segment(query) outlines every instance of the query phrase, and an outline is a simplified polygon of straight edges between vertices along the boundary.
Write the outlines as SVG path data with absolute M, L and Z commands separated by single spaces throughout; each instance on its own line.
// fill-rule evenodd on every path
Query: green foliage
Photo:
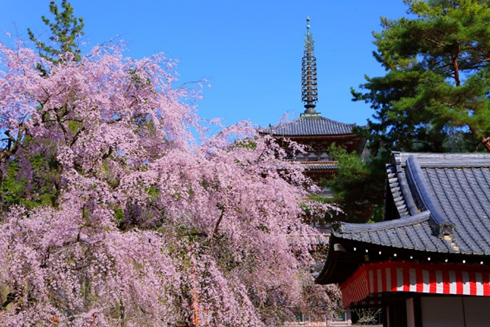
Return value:
M 334 150 L 340 173 L 327 185 L 336 193 L 335 200 L 340 202 L 350 218 L 361 206 L 368 205 L 375 213 L 381 209 L 384 181 L 384 163 L 391 161 L 387 154 L 391 151 L 422 152 L 469 152 L 483 150 L 482 143 L 490 134 L 490 30 L 487 25 L 490 20 L 490 1 L 472 0 L 405 0 L 409 16 L 395 20 L 381 17 L 382 31 L 373 33 L 377 50 L 373 55 L 386 70 L 386 75 L 377 77 L 366 77 L 366 82 L 360 86 L 361 91 L 351 90 L 354 101 L 366 101 L 374 111 L 372 119 L 368 120 L 367 128 L 358 128 L 356 132 L 366 139 L 371 158 L 366 162 L 354 154 L 349 154 L 339 149 Z
M 249 138 L 245 138 L 245 139 L 237 141 L 234 142 L 234 146 L 240 148 L 240 147 L 253 150 L 257 148 L 257 144 L 254 140 Z
M 6 168 L 0 178 L 1 186 L 0 200 L 2 204 L 2 211 L 14 204 L 33 208 L 40 205 L 50 205 L 57 206 L 57 200 L 59 193 L 59 183 L 60 167 L 55 155 L 55 150 L 47 146 L 42 154 L 34 150 L 29 153 L 30 150 L 38 148 L 29 136 L 21 136 L 16 140 L 14 148 L 29 154 L 20 162 L 15 153 L 8 157 L 2 157 Z M 53 23 L 43 15 L 42 20 L 50 29 L 51 33 L 49 45 L 36 38 L 32 30 L 28 29 L 29 39 L 34 42 L 42 57 L 56 64 L 63 62 L 60 56 L 67 52 L 74 54 L 72 60 L 81 61 L 81 51 L 76 42 L 83 33 L 84 22 L 82 18 L 76 18 L 73 13 L 73 8 L 67 0 L 63 0 L 59 9 L 54 0 L 50 2 L 50 12 L 56 17 Z M 75 121 L 68 121 L 68 128 L 75 136 L 83 126 Z M 49 73 L 39 62 L 37 68 L 44 77 Z M 67 111 L 65 107 L 59 108 L 59 112 Z M 51 140 L 45 139 L 47 145 Z M 20 166 L 24 166 L 21 172 Z
M 372 78 L 366 77 L 366 83 L 361 85 L 361 92 L 352 90 L 354 101 L 366 101 L 375 110 L 374 119 L 368 121 L 368 129 L 361 132 L 367 139 L 371 151 L 374 156 L 383 148 L 391 150 L 433 152 L 460 151 L 475 151 L 482 139 L 490 135 L 490 101 L 488 97 L 490 86 L 489 70 L 490 52 L 490 30 L 487 25 L 490 20 L 489 2 L 476 0 L 404 0 L 409 8 L 410 18 L 402 18 L 397 20 L 381 19 L 383 30 L 374 34 L 377 50 L 373 55 L 387 71 L 385 76 Z M 457 146 L 453 140 L 460 140 Z
M 21 171 L 19 162 L 15 159 L 10 162 L 6 171 L 3 176 L 3 180 L 1 184 L 1 191 L 2 211 L 14 205 L 21 205 L 31 209 L 41 205 L 54 205 L 56 191 L 53 182 L 54 171 L 48 166 L 52 163 L 40 154 L 32 155 L 30 162 L 31 166 Z M 31 174 L 29 182 L 25 174 Z
M 19 195 L 20 195 L 25 185 L 25 180 L 15 178 L 19 172 L 19 167 L 14 163 L 8 166 L 8 170 L 5 175 L 5 178 L 2 184 L 2 201 L 4 207 L 9 206 L 13 204 L 20 204 L 22 199 Z
M 114 211 L 114 216 L 116 221 L 119 228 L 124 229 L 122 226 L 123 226 L 125 222 L 124 221 L 124 210 L 121 208 L 116 208 Z
M 56 205 L 56 200 L 57 194 L 56 183 L 59 173 L 59 166 L 54 154 L 55 152 L 53 146 L 46 146 L 42 152 L 39 152 L 39 144 L 30 137 L 27 136 L 22 139 L 22 145 L 15 155 L 4 158 L 3 169 L 0 179 L 1 185 L 0 200 L 2 205 L 1 210 L 3 212 L 13 205 L 21 205 L 31 209 L 43 205 L 48 205 L 52 206 Z
M 42 16 L 43 23 L 50 28 L 52 34 L 49 38 L 51 43 L 46 43 L 36 38 L 31 29 L 28 30 L 29 39 L 34 42 L 42 57 L 54 63 L 59 63 L 61 60 L 60 55 L 68 52 L 74 55 L 73 60 L 77 61 L 81 61 L 81 50 L 77 41 L 84 34 L 83 29 L 84 25 L 83 18 L 74 17 L 73 8 L 67 0 L 62 0 L 61 9 L 56 5 L 55 1 L 51 1 L 49 7 L 50 11 L 54 16 L 54 23 L 44 16 Z
M 334 156 L 338 167 L 338 173 L 331 179 L 324 181 L 326 185 L 334 194 L 332 201 L 338 204 L 347 215 L 346 220 L 353 222 L 365 222 L 370 218 L 374 220 L 381 220 L 381 210 L 383 203 L 385 177 L 383 168 L 386 161 L 385 157 L 372 160 L 365 160 L 355 152 L 349 153 L 344 149 L 333 144 L 330 148 L 329 153 Z M 375 216 L 371 216 L 374 212 Z

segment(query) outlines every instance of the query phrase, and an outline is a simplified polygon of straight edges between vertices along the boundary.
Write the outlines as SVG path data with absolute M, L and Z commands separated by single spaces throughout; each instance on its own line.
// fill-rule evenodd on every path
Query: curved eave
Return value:
M 358 138 L 358 135 L 354 133 L 332 133 L 314 134 L 310 134 L 306 133 L 302 134 L 292 134 L 272 133 L 263 133 L 265 134 L 269 134 L 272 136 L 276 137 L 293 138 L 320 138 L 329 137 L 350 138 Z
M 458 247 L 454 244 L 454 240 L 449 236 L 439 237 L 435 235 L 431 226 L 431 221 L 434 215 L 429 211 L 424 211 L 413 216 L 387 221 L 370 224 L 356 224 L 342 223 L 334 229 L 334 234 L 340 239 L 354 241 L 376 246 L 405 249 L 411 251 L 419 251 L 427 253 L 445 253 L 450 254 L 461 253 Z M 482 253 L 470 253 L 473 254 L 484 254 Z
M 358 241 L 339 238 L 333 234 L 330 238 L 327 256 L 324 267 L 315 280 L 316 284 L 342 284 L 364 264 L 391 261 L 402 261 L 418 263 L 469 264 L 490 266 L 490 255 L 481 255 L 458 253 L 452 253 L 419 251 L 407 249 L 402 247 L 396 247 L 386 246 Z
M 341 283 L 362 264 L 371 260 L 391 260 L 397 256 L 410 258 L 415 253 L 420 257 L 426 257 L 435 254 L 439 255 L 458 254 L 457 250 L 451 247 L 451 241 L 433 237 L 429 224 L 430 212 L 426 211 L 407 218 L 368 224 L 341 223 L 334 227 L 329 242 L 329 250 L 324 268 L 317 278 L 316 283 L 322 284 Z
M 302 165 L 304 165 L 305 169 L 309 171 L 334 171 L 338 170 L 338 166 L 334 163 L 323 163 L 315 162 L 317 163 L 305 162 L 301 162 Z
M 338 122 L 319 115 L 312 116 L 303 116 L 294 120 L 274 126 L 269 126 L 269 128 L 262 128 L 261 132 L 270 134 L 279 137 L 281 136 L 286 137 L 309 136 L 318 136 L 316 137 L 327 135 L 331 136 L 348 135 L 357 135 L 351 130 L 357 126 L 356 124 L 349 124 Z
M 331 235 L 329 239 L 329 246 L 325 265 L 315 280 L 315 283 L 320 284 L 343 283 L 364 261 L 363 256 L 361 252 L 343 251 L 339 249 L 336 249 L 336 244 L 341 244 L 339 239 L 335 235 Z

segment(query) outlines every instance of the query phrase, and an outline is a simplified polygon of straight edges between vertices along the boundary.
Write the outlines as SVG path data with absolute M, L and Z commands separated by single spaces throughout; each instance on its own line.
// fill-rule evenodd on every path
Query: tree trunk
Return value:
M 488 138 L 483 138 L 482 141 L 483 144 L 486 148 L 489 153 L 490 151 L 490 137 L 486 137 Z

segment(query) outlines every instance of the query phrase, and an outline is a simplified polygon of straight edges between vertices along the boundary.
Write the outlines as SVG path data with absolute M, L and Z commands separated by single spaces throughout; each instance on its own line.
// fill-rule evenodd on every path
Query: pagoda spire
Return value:
M 302 59 L 302 100 L 305 104 L 304 106 L 306 110 L 305 110 L 304 114 L 318 114 L 315 109 L 318 100 L 317 81 L 317 74 L 316 59 L 314 55 L 314 42 L 312 34 L 310 32 L 310 19 L 308 16 L 306 20 L 307 24 L 306 26 L 307 30 L 305 37 L 304 51 L 304 55 Z

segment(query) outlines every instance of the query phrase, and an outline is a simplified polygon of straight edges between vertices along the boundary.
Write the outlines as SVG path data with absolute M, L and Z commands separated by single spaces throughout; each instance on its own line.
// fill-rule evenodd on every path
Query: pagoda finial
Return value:
M 314 55 L 314 42 L 312 34 L 310 32 L 310 18 L 308 17 L 306 18 L 307 26 L 306 24 L 307 31 L 305 36 L 304 55 L 302 59 L 302 100 L 305 104 L 305 114 L 317 114 L 316 110 L 314 109 L 318 100 L 317 81 L 317 76 L 316 59 Z

